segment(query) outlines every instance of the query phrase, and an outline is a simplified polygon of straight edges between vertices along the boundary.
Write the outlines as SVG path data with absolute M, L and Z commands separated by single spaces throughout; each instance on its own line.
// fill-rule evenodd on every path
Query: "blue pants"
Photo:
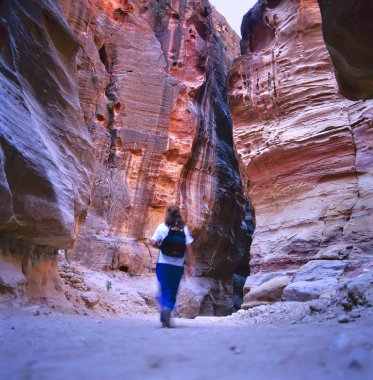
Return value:
M 157 278 L 160 284 L 160 295 L 159 299 L 161 308 L 168 308 L 173 311 L 176 302 L 176 298 L 180 282 L 184 271 L 184 267 L 161 263 L 157 263 L 156 268 L 156 272 Z

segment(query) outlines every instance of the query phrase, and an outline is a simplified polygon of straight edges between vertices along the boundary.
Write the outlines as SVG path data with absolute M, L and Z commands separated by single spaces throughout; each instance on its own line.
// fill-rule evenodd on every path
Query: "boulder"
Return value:
M 330 298 L 336 293 L 338 285 L 338 280 L 335 278 L 326 278 L 322 279 L 313 281 L 299 281 L 290 283 L 284 290 L 282 299 L 285 301 L 298 301 L 302 302 L 322 298 Z
M 342 275 L 347 265 L 346 261 L 336 260 L 311 260 L 306 264 L 299 268 L 293 282 L 304 281 L 310 281 L 321 280 L 329 277 L 333 277 L 337 278 Z
M 340 297 L 339 301 L 346 310 L 350 310 L 355 307 L 365 306 L 368 307 L 373 307 L 373 272 L 368 270 L 368 271 L 359 275 L 355 278 L 345 280 L 344 285 L 341 286 L 342 297 Z
M 84 301 L 87 307 L 92 309 L 95 305 L 97 305 L 100 300 L 100 296 L 95 292 L 85 292 L 85 293 L 81 295 L 82 300 Z
M 268 273 L 262 272 L 256 273 L 247 277 L 245 282 L 244 289 L 244 296 L 248 293 L 253 289 L 272 279 L 276 277 L 287 276 L 291 276 L 293 273 L 293 271 L 283 271 L 281 272 L 266 272 Z
M 282 300 L 283 289 L 289 284 L 292 278 L 289 276 L 280 276 L 271 279 L 254 288 L 248 293 L 244 297 L 242 308 L 245 309 L 263 304 L 266 304 Z

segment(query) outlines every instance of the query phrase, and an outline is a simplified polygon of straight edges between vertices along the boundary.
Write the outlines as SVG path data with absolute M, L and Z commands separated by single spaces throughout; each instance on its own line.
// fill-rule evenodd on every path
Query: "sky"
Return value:
M 215 6 L 215 7 L 226 19 L 231 27 L 236 31 L 239 36 L 241 36 L 240 29 L 241 24 L 243 16 L 248 12 L 257 1 L 258 0 L 210 0 L 210 3 Z

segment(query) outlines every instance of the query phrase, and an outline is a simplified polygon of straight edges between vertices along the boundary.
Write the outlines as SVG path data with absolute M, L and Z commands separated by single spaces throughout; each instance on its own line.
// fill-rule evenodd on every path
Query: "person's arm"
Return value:
M 159 244 L 157 241 L 150 239 L 149 242 L 149 244 L 153 247 L 158 249 L 160 245 Z

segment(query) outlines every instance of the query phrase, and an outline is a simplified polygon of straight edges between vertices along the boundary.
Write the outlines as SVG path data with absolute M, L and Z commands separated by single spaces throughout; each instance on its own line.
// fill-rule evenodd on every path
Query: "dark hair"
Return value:
M 173 205 L 168 208 L 166 214 L 165 220 L 165 224 L 168 226 L 177 227 L 184 227 L 185 223 L 181 215 L 179 206 L 177 205 Z

